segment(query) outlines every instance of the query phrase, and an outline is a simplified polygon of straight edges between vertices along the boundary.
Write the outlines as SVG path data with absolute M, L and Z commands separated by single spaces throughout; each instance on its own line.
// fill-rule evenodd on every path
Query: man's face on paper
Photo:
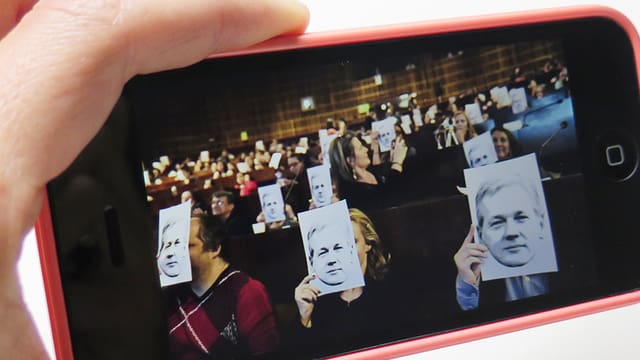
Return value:
M 263 209 L 265 213 L 270 217 L 268 218 L 274 218 L 278 217 L 278 215 L 282 213 L 284 208 L 278 197 L 270 193 L 268 193 L 263 196 Z
M 168 277 L 178 277 L 182 271 L 182 266 L 180 258 L 184 248 L 184 239 L 181 238 L 182 234 L 180 234 L 182 228 L 178 224 L 174 224 L 165 230 L 162 236 L 162 247 L 159 254 L 158 263 L 161 271 Z
M 387 147 L 390 147 L 395 134 L 392 128 L 391 130 L 390 130 L 386 129 L 382 132 L 380 134 L 380 143 Z
M 317 276 L 322 282 L 333 286 L 341 284 L 348 278 L 347 270 L 350 264 L 350 258 L 352 250 L 348 244 L 353 243 L 353 239 L 348 238 L 347 233 L 341 226 L 328 226 L 317 231 L 308 239 L 310 248 L 311 264 Z
M 514 267 L 522 266 L 528 263 L 535 255 L 535 247 L 542 237 L 542 219 L 534 212 L 532 197 L 521 185 L 510 185 L 499 190 L 493 195 L 486 195 L 477 205 L 480 225 L 479 230 L 480 241 L 486 245 L 496 260 L 505 266 Z
M 322 177 L 316 175 L 310 178 L 312 184 L 311 189 L 314 196 L 320 204 L 324 205 L 330 201 L 330 186 L 326 184 L 322 181 Z
M 471 167 L 474 168 L 490 164 L 490 158 L 488 149 L 481 146 L 477 146 L 470 149 L 468 155 Z

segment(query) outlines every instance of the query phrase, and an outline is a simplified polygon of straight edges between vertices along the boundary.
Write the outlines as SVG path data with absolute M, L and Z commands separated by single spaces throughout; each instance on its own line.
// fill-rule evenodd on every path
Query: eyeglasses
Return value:
M 226 205 L 226 202 L 222 200 L 220 200 L 214 201 L 216 200 L 212 201 L 212 206 L 216 206 L 223 207 L 221 206 Z

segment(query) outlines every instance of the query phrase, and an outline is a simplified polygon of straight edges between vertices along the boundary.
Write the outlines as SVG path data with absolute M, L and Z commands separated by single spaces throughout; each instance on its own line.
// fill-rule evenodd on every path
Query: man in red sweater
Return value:
M 222 220 L 214 216 L 204 214 L 191 218 L 189 249 L 193 278 L 191 282 L 177 285 L 167 289 L 169 304 L 169 329 L 172 358 L 181 359 L 198 359 L 203 357 L 222 358 L 243 358 L 264 355 L 274 351 L 279 343 L 279 337 L 271 304 L 263 284 L 230 265 L 225 249 L 228 239 Z

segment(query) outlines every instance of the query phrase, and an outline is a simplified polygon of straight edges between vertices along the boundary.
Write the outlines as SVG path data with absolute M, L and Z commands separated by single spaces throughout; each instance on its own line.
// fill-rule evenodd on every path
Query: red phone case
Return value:
M 640 40 L 637 32 L 632 23 L 622 14 L 612 9 L 598 6 L 587 6 L 535 11 L 435 21 L 331 32 L 305 34 L 297 37 L 284 37 L 276 38 L 241 51 L 215 55 L 211 57 L 224 57 L 285 50 L 349 44 L 375 40 L 392 39 L 421 35 L 434 35 L 456 32 L 487 29 L 567 20 L 591 17 L 598 17 L 611 19 L 624 29 L 630 38 L 636 59 L 640 59 Z M 396 357 L 457 344 L 580 316 L 640 302 L 640 289 L 633 292 L 512 319 L 500 321 L 494 323 L 422 338 L 341 356 L 340 359 L 360 359 Z M 55 353 L 58 359 L 73 359 L 73 353 L 61 280 L 60 276 L 53 229 L 48 200 L 45 198 L 40 216 L 35 227 L 42 268 L 54 343 Z M 640 62 L 636 61 L 636 70 L 640 73 Z

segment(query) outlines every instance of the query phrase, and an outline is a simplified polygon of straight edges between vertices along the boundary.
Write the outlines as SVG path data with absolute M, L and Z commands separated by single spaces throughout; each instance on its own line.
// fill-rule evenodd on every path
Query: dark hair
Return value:
M 510 151 L 509 158 L 513 158 L 522 155 L 522 149 L 519 143 L 513 133 L 505 128 L 501 126 L 495 126 L 490 132 L 492 136 L 496 131 L 500 131 L 506 134 L 507 138 L 509 142 L 509 147 Z
M 293 152 L 289 157 L 290 158 L 295 158 L 299 161 L 304 164 L 305 168 L 309 168 L 313 166 L 313 165 L 310 160 L 310 156 L 306 153 L 297 153 Z
M 227 232 L 223 221 L 218 217 L 208 213 L 201 213 L 192 216 L 192 219 L 200 219 L 200 227 L 197 236 L 203 243 L 203 251 L 215 251 L 221 247 L 220 256 L 227 261 L 229 262 L 227 245 L 229 240 L 229 236 Z
M 220 198 L 222 197 L 226 197 L 229 204 L 235 204 L 235 197 L 233 193 L 228 191 L 222 190 L 218 191 L 216 191 L 216 192 L 212 194 L 212 197 Z
M 329 144 L 329 156 L 331 167 L 331 171 L 334 178 L 338 183 L 343 181 L 350 182 L 355 182 L 354 172 L 351 166 L 347 161 L 348 158 L 355 157 L 355 153 L 352 141 L 356 137 L 355 133 L 348 131 L 342 136 L 337 137 Z

